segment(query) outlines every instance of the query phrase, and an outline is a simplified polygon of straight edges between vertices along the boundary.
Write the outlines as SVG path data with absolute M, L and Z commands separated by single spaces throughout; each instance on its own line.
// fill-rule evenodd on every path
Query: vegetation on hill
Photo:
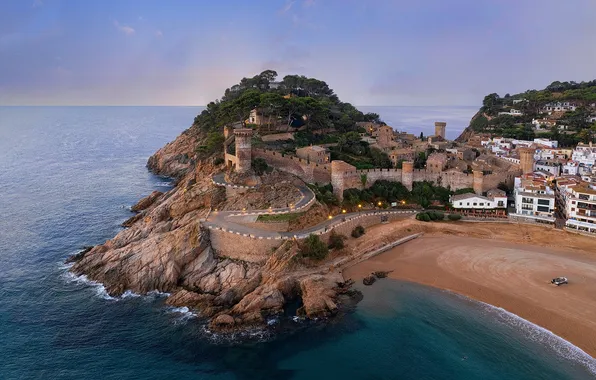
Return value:
M 194 122 L 190 132 L 200 133 L 207 136 L 207 143 L 198 148 L 198 152 L 204 155 L 215 153 L 217 144 L 223 141 L 221 138 L 224 126 L 239 123 L 246 127 L 245 121 L 249 118 L 251 110 L 258 108 L 267 124 L 275 125 L 282 123 L 297 128 L 304 126 L 307 131 L 323 130 L 331 128 L 341 133 L 357 130 L 356 122 L 373 121 L 379 122 L 379 115 L 374 113 L 363 113 L 349 103 L 341 102 L 338 97 L 324 81 L 297 75 L 286 75 L 281 82 L 276 82 L 277 74 L 274 70 L 267 70 L 251 78 L 244 78 L 238 83 L 225 90 L 223 97 L 208 104 L 205 110 L 195 117 Z
M 391 203 L 395 202 L 399 204 L 417 204 L 423 207 L 429 207 L 435 201 L 444 204 L 448 204 L 450 195 L 454 193 L 446 188 L 434 185 L 430 182 L 414 182 L 412 191 L 410 191 L 400 182 L 395 182 L 384 180 L 378 180 L 368 189 L 361 190 L 353 188 L 344 190 L 343 196 L 344 198 L 343 205 L 348 208 L 355 209 L 359 203 L 371 203 L 376 204 L 381 203 L 381 207 L 388 207 Z
M 471 120 L 469 129 L 476 133 L 487 133 L 507 137 L 528 140 L 538 137 L 548 138 L 559 141 L 560 146 L 570 146 L 582 142 L 587 142 L 596 139 L 596 123 L 589 123 L 588 118 L 596 109 L 592 106 L 596 101 L 596 80 L 586 82 L 554 82 L 542 90 L 529 90 L 522 93 L 512 95 L 506 94 L 503 98 L 495 92 L 484 97 L 482 106 L 478 114 Z M 577 110 L 558 115 L 558 125 L 546 130 L 536 131 L 532 119 L 539 119 L 550 116 L 542 111 L 545 105 L 554 102 L 568 102 L 573 103 L 577 106 Z M 500 112 L 508 112 L 512 109 L 519 110 L 523 115 L 499 115 Z M 568 126 L 566 130 L 559 129 L 560 125 Z

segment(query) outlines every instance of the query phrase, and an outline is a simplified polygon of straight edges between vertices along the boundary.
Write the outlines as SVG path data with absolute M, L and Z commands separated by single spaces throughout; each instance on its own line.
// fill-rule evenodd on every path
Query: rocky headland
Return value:
M 166 193 L 154 192 L 131 207 L 136 214 L 122 224 L 127 227 L 107 242 L 88 249 L 70 259 L 74 263 L 71 269 L 76 275 L 86 275 L 89 279 L 102 283 L 110 296 L 118 296 L 129 290 L 142 295 L 152 291 L 168 293 L 167 304 L 175 306 L 186 306 L 208 320 L 212 328 L 223 330 L 263 325 L 267 317 L 281 313 L 289 302 L 302 304 L 297 313 L 308 318 L 327 317 L 337 312 L 341 297 L 349 291 L 339 271 L 330 269 L 328 263 L 304 263 L 298 257 L 298 244 L 293 240 L 280 241 L 278 247 L 271 252 L 265 252 L 267 258 L 259 261 L 245 261 L 229 257 L 213 248 L 210 239 L 210 231 L 201 227 L 200 220 L 206 217 L 211 210 L 222 210 L 248 206 L 254 209 L 279 206 L 274 201 L 296 197 L 298 192 L 289 180 L 281 180 L 284 174 L 274 171 L 262 177 L 263 184 L 258 191 L 237 196 L 227 196 L 224 188 L 215 186 L 211 180 L 213 174 L 220 172 L 225 168 L 213 164 L 213 159 L 198 160 L 194 149 L 203 137 L 191 128 L 149 158 L 148 167 L 153 173 L 176 178 L 176 187 Z

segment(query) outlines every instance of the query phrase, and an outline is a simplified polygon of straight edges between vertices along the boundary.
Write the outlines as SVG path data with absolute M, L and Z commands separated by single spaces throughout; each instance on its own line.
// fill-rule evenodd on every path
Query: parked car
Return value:
M 556 285 L 558 286 L 564 284 L 568 284 L 568 279 L 565 277 L 557 277 L 553 279 L 552 278 L 551 283 Z

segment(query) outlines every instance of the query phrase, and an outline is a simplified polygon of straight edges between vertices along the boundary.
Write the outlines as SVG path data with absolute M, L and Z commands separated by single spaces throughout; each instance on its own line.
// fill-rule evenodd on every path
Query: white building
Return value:
M 554 216 L 555 208 L 555 192 L 547 183 L 546 178 L 537 174 L 528 174 L 515 178 L 515 187 L 514 191 L 515 203 L 515 212 L 512 216 L 525 219 L 536 222 L 552 224 L 556 221 Z
M 535 170 L 547 172 L 551 174 L 553 176 L 559 176 L 561 172 L 561 164 L 558 162 L 547 160 L 540 160 L 535 162 Z
M 596 146 L 595 148 L 591 142 L 588 144 L 583 144 L 581 143 L 577 145 L 572 154 L 572 159 L 580 164 L 580 165 L 593 166 L 596 164 Z
M 450 200 L 454 209 L 461 210 L 482 210 L 505 209 L 507 204 L 507 197 L 504 191 L 497 189 L 488 190 L 486 197 L 472 193 L 453 195 Z
M 510 112 L 499 112 L 498 114 L 499 116 L 504 115 L 513 116 L 517 117 L 518 116 L 523 116 L 523 112 L 519 110 L 513 108 L 508 111 Z
M 567 228 L 584 232 L 596 234 L 596 189 L 582 185 L 567 188 L 568 196 L 566 204 L 566 214 L 567 218 L 566 226 Z
M 562 112 L 575 111 L 577 107 L 575 103 L 567 102 L 552 102 L 554 103 L 549 103 L 544 106 L 541 110 L 541 112 L 547 113 L 556 112 Z
M 561 174 L 567 175 L 571 175 L 575 176 L 579 174 L 579 162 L 570 160 L 565 163 L 562 167 L 562 172 Z
M 550 140 L 541 138 L 535 138 L 533 141 L 534 143 L 545 146 L 551 148 L 557 148 L 558 146 L 558 141 L 554 140 Z

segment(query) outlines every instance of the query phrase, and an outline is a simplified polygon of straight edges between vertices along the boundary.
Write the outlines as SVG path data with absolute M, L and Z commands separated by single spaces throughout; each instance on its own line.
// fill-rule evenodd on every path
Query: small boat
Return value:
M 553 279 L 552 278 L 551 283 L 556 285 L 558 286 L 564 284 L 568 284 L 568 279 L 565 277 L 557 277 Z

